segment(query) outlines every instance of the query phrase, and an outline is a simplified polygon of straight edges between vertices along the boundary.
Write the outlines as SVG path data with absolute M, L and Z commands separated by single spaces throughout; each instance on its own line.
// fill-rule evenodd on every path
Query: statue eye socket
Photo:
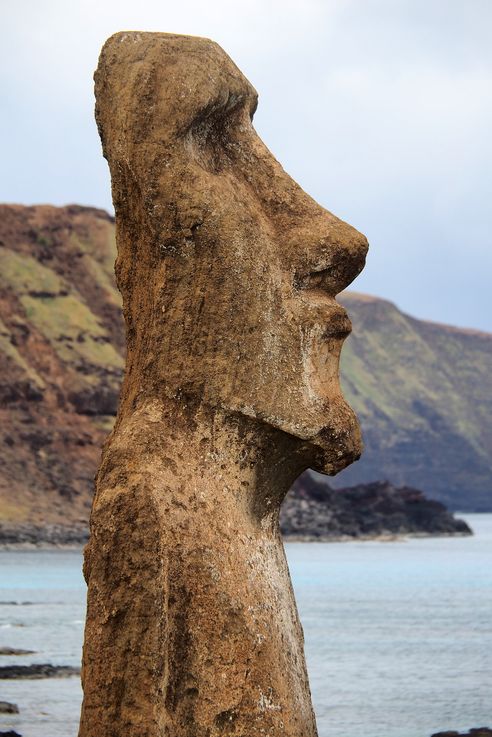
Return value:
M 191 145 L 194 157 L 203 168 L 212 173 L 217 174 L 229 167 L 234 157 L 234 146 L 235 136 L 240 120 L 244 117 L 245 105 L 245 97 L 230 93 L 227 100 L 213 101 L 208 105 L 195 117 L 188 130 L 186 136 L 187 142 Z

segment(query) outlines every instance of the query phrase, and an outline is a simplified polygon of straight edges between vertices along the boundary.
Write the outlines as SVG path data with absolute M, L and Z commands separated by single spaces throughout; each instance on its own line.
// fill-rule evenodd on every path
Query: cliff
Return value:
M 9 523 L 53 524 L 76 523 L 86 525 L 91 502 L 92 483 L 102 444 L 111 427 L 116 408 L 123 365 L 123 337 L 119 296 L 112 280 L 115 251 L 113 220 L 103 211 L 75 206 L 62 208 L 44 207 L 0 206 L 0 519 Z
M 345 293 L 340 298 L 350 314 L 354 328 L 342 351 L 341 374 L 345 394 L 361 420 L 366 449 L 361 460 L 335 478 L 334 486 L 344 487 L 385 478 L 397 486 L 409 486 L 425 490 L 428 495 L 454 509 L 466 511 L 490 511 L 492 507 L 492 335 L 414 319 L 398 310 L 392 303 L 364 295 Z
M 115 250 L 113 219 L 104 211 L 72 205 L 67 207 L 2 205 L 0 211 L 0 518 L 5 530 L 24 524 L 45 529 L 49 539 L 58 539 L 61 527 L 69 526 L 75 538 L 86 528 L 92 493 L 92 483 L 102 445 L 113 423 L 122 372 L 124 339 L 119 295 L 114 284 L 113 269 Z M 355 326 L 342 355 L 342 378 L 348 399 L 361 417 L 366 446 L 363 459 L 329 482 L 336 486 L 347 486 L 386 478 L 394 485 L 422 488 L 431 496 L 463 510 L 492 510 L 492 336 L 414 320 L 384 300 L 346 293 L 342 297 Z

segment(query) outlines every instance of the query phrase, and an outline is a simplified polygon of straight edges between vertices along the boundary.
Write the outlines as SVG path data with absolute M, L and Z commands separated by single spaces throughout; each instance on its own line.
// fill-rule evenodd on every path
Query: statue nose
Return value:
M 294 280 L 295 286 L 300 289 L 314 289 L 325 292 L 330 296 L 334 297 L 348 286 L 358 275 L 364 267 L 368 246 L 367 238 L 351 226 L 324 210 L 323 215 L 309 224 L 303 235 L 297 234 L 302 238 L 297 249 L 300 257 L 295 271 Z

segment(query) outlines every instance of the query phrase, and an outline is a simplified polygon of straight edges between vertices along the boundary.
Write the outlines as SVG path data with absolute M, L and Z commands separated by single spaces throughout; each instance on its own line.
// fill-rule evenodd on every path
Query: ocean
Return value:
M 288 543 L 287 552 L 305 636 L 307 662 L 320 737 L 430 737 L 432 732 L 492 725 L 492 514 L 464 516 L 477 534 L 469 538 L 416 538 L 391 542 Z M 0 656 L 0 665 L 40 663 L 79 665 L 85 608 L 85 585 L 81 573 L 82 555 L 75 551 L 0 551 L 0 645 L 35 650 L 30 656 Z M 20 715 L 0 715 L 0 730 L 14 729 L 24 737 L 76 737 L 81 698 L 79 679 L 74 677 L 63 679 L 0 681 L 0 699 L 18 704 Z

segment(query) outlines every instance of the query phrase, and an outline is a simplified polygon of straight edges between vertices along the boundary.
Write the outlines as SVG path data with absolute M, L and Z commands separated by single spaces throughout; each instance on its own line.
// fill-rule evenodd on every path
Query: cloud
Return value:
M 4 115 L 0 121 L 4 175 L 0 184 L 0 201 L 76 201 L 110 207 L 109 182 L 93 120 L 92 74 L 103 40 L 120 29 L 159 30 L 209 36 L 220 42 L 261 93 L 255 123 L 258 131 L 289 172 L 324 205 L 368 234 L 372 247 L 367 269 L 355 287 L 391 298 L 410 313 L 434 319 L 492 329 L 492 299 L 488 285 L 492 263 L 490 207 L 492 148 L 489 132 L 492 127 L 492 46 L 489 41 L 492 7 L 488 0 L 334 0 L 238 0 L 233 4 L 224 0 L 165 2 L 153 0 L 84 0 L 74 3 L 58 0 L 20 0 L 5 7 L 0 60 Z

